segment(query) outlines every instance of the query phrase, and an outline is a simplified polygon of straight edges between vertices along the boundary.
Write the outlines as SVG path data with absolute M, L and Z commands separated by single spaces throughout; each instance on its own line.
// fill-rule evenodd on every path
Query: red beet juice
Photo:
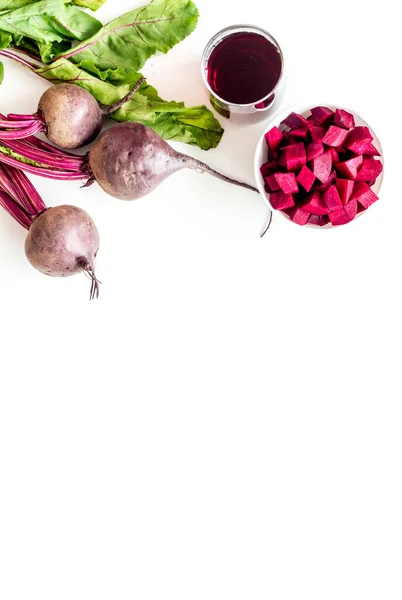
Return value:
M 242 32 L 232 34 L 224 38 L 213 50 L 208 60 L 207 71 L 208 83 L 215 94 L 228 103 L 244 105 L 258 102 L 270 94 L 277 84 L 281 76 L 282 68 L 282 57 L 277 47 L 263 36 L 255 33 Z

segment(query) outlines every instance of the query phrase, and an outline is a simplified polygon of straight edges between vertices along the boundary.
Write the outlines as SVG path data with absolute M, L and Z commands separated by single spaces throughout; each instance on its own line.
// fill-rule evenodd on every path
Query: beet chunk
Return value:
M 328 127 L 333 122 L 334 116 L 334 112 L 330 109 L 326 107 L 316 107 L 311 110 L 312 120 L 314 125 L 322 127 Z
M 314 174 L 322 183 L 326 183 L 331 173 L 332 165 L 332 161 L 331 154 L 328 152 L 316 158 L 312 161 L 313 165 L 313 170 Z
M 363 164 L 356 178 L 356 181 L 363 181 L 367 182 L 372 180 L 376 180 L 383 170 L 383 165 L 380 161 L 373 158 L 367 158 L 363 160 Z
M 368 127 L 362 126 L 358 126 L 350 131 L 344 144 L 344 147 L 356 154 L 362 154 L 361 148 L 366 146 L 367 143 L 371 143 L 374 139 Z
M 355 120 L 353 115 L 345 110 L 341 109 L 336 109 L 335 114 L 334 121 L 334 125 L 348 129 L 355 127 Z
M 310 161 L 319 156 L 323 154 L 324 154 L 324 147 L 322 142 L 321 139 L 315 141 L 308 145 L 307 150 L 307 160 Z
M 315 215 L 324 215 L 329 213 L 329 209 L 324 202 L 322 195 L 316 191 L 308 197 L 306 202 L 302 206 L 303 209 L 308 212 Z
M 340 175 L 346 178 L 355 180 L 357 176 L 359 169 L 363 162 L 363 156 L 358 156 L 342 163 L 336 164 L 336 169 Z
M 373 204 L 380 198 L 376 195 L 373 191 L 365 182 L 359 182 L 355 184 L 355 185 L 351 200 L 357 200 L 360 205 L 365 209 L 369 208 Z
M 342 128 L 336 127 L 338 126 L 331 125 L 329 128 L 322 141 L 324 144 L 335 147 L 341 147 L 344 143 L 348 135 L 348 131 Z
M 270 195 L 270 202 L 273 208 L 277 210 L 282 210 L 288 208 L 293 207 L 295 203 L 292 194 L 285 194 L 282 190 L 275 192 Z
M 355 184 L 353 180 L 337 178 L 335 182 L 336 187 L 340 196 L 342 203 L 345 204 L 348 202 L 352 195 Z
M 275 175 L 276 181 L 279 187 L 285 194 L 293 194 L 298 192 L 299 190 L 295 175 L 294 173 L 277 173 Z
M 265 136 L 268 146 L 270 150 L 275 151 L 281 144 L 284 139 L 284 135 L 283 134 L 277 127 L 273 127 Z
M 333 185 L 324 193 L 324 202 L 328 209 L 328 211 L 338 210 L 342 208 L 342 203 L 337 189 L 335 185 Z
M 305 165 L 301 170 L 297 178 L 297 180 L 306 191 L 309 192 L 313 186 L 314 182 L 316 178 L 313 172 Z
M 293 211 L 289 215 L 291 220 L 296 223 L 303 226 L 307 224 L 310 216 L 310 213 L 299 207 L 295 207 Z

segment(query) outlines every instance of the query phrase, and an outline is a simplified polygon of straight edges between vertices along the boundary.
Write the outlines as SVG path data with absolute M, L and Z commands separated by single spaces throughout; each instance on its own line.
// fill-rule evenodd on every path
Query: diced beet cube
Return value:
M 324 193 L 324 202 L 327 207 L 329 211 L 337 210 L 342 208 L 342 203 L 337 189 L 335 185 L 333 185 Z
M 352 200 L 350 200 L 344 207 L 344 209 L 350 218 L 350 220 L 352 220 L 356 217 L 358 208 L 358 204 L 356 199 Z
M 292 131 L 295 129 L 302 128 L 307 128 L 308 124 L 307 121 L 302 115 L 292 112 L 287 118 L 282 121 L 281 125 L 285 125 L 287 127 Z
M 278 210 L 282 210 L 288 208 L 293 207 L 295 203 L 292 194 L 286 194 L 281 191 L 276 191 L 271 194 L 269 199 L 271 204 L 274 209 Z
M 358 156 L 348 160 L 337 165 L 336 164 L 336 168 L 339 174 L 347 179 L 351 179 L 355 180 L 357 176 L 359 168 L 360 168 L 363 162 L 363 156 Z
M 346 129 L 350 129 L 355 127 L 355 121 L 354 116 L 350 113 L 342 109 L 336 109 L 335 114 L 334 120 L 334 124 L 338 126 Z
M 316 215 L 312 214 L 309 219 L 308 223 L 312 225 L 314 225 L 322 227 L 326 225 L 330 222 L 329 219 L 328 215 Z
M 308 197 L 306 202 L 302 206 L 302 208 L 312 214 L 319 215 L 329 214 L 329 210 L 324 201 L 321 194 L 316 191 Z
M 311 125 L 310 126 L 310 131 L 313 143 L 315 141 L 321 140 L 325 136 L 326 132 L 325 128 L 317 126 Z
M 326 107 L 316 107 L 311 110 L 312 119 L 313 123 L 317 126 L 328 127 L 333 121 L 334 115 L 333 111 Z
M 277 178 L 278 173 L 274 173 L 265 178 L 265 181 L 269 188 L 270 192 L 272 192 L 277 191 L 281 189 L 278 183 Z
M 332 147 L 329 149 L 330 155 L 331 153 L 332 164 L 335 165 L 339 163 L 339 155 L 337 151 L 334 147 Z
M 336 187 L 340 196 L 342 204 L 346 204 L 348 202 L 352 195 L 355 184 L 353 180 L 337 178 L 335 182 Z
M 333 125 L 331 125 L 322 140 L 323 143 L 329 146 L 338 147 L 343 145 L 348 135 L 348 130 L 343 129 Z
M 367 143 L 361 147 L 362 153 L 363 154 L 367 156 L 381 156 L 380 152 L 377 149 L 372 143 Z
M 291 213 L 289 215 L 292 221 L 298 224 L 303 226 L 306 225 L 309 219 L 310 215 L 310 213 L 299 207 L 295 207 Z
M 284 135 L 283 134 L 277 127 L 273 127 L 271 130 L 266 133 L 265 137 L 270 150 L 276 150 L 281 144 L 284 139 Z
M 316 178 L 313 172 L 305 165 L 304 165 L 299 174 L 297 178 L 297 180 L 301 185 L 307 192 L 310 192 Z
M 343 207 L 341 209 L 335 210 L 329 213 L 329 217 L 331 222 L 333 226 L 338 226 L 343 225 L 349 223 L 352 219 Z
M 351 199 L 352 200 L 357 200 L 360 205 L 365 209 L 369 208 L 373 204 L 379 199 L 378 197 L 372 190 L 365 182 L 357 182 L 355 186 Z
M 291 137 L 298 140 L 299 141 L 306 138 L 308 134 L 309 130 L 306 128 L 297 128 L 299 129 L 295 129 L 290 132 L 290 137 Z
M 295 175 L 293 172 L 291 173 L 278 173 L 274 175 L 278 186 L 285 194 L 293 194 L 298 192 L 299 190 Z
M 262 175 L 264 179 L 279 169 L 279 163 L 275 161 L 271 161 L 264 164 L 263 164 L 260 170 Z
M 321 140 L 317 140 L 308 145 L 307 150 L 307 160 L 310 161 L 319 156 L 323 154 L 324 154 L 324 149 L 323 144 Z
M 383 170 L 383 166 L 382 162 L 373 158 L 365 158 L 362 166 L 356 178 L 356 181 L 363 181 L 368 182 L 366 181 L 376 180 Z
M 334 170 L 333 170 L 330 175 L 326 183 L 319 183 L 315 184 L 314 189 L 320 192 L 321 193 L 325 193 L 334 183 L 336 179 L 337 175 L 336 171 Z
M 305 165 L 307 160 L 305 147 L 303 143 L 298 143 L 291 146 L 286 147 L 286 167 L 288 172 L 292 172 L 297 171 Z
M 331 173 L 332 166 L 332 162 L 331 153 L 327 152 L 320 156 L 312 160 L 314 174 L 322 183 L 326 183 Z
M 361 148 L 365 146 L 367 142 L 371 143 L 374 139 L 368 127 L 362 126 L 357 126 L 350 131 L 345 142 L 344 143 L 344 147 L 350 150 L 356 154 L 361 154 Z

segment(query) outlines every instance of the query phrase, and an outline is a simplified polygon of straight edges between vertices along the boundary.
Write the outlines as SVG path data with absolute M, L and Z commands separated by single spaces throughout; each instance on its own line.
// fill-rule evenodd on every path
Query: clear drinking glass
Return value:
M 259 27 L 250 25 L 234 25 L 224 29 L 216 34 L 208 43 L 202 55 L 201 69 L 203 78 L 210 95 L 210 102 L 217 112 L 224 117 L 247 123 L 263 120 L 270 116 L 273 107 L 277 102 L 281 92 L 284 75 L 284 59 L 282 51 L 278 43 L 273 36 L 263 29 Z M 270 68 L 269 48 L 277 52 L 278 56 L 273 58 L 278 62 L 277 71 L 273 76 L 277 80 L 271 87 L 271 89 L 267 89 L 265 95 L 251 102 L 244 103 L 231 101 L 226 98 L 222 97 L 211 87 L 209 70 L 211 57 L 214 61 L 215 51 L 223 42 L 230 43 L 229 37 L 234 38 L 235 34 L 255 34 L 251 37 L 259 36 L 265 38 L 270 44 L 267 49 L 266 62 L 266 69 Z M 265 75 L 270 75 L 266 70 Z M 264 72 L 260 73 L 263 77 Z

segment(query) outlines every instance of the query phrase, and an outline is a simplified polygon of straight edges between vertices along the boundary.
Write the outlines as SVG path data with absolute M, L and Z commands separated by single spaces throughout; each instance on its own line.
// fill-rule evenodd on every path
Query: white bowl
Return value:
M 311 110 L 314 106 L 326 106 L 334 111 L 338 108 L 342 108 L 354 115 L 356 126 L 365 126 L 369 128 L 374 138 L 373 143 L 381 154 L 378 158 L 384 164 L 383 150 L 379 140 L 371 126 L 354 111 L 348 108 L 323 103 L 306 106 L 293 106 L 278 114 L 270 121 L 263 134 L 257 146 L 254 163 L 255 179 L 260 193 L 270 210 L 277 214 L 281 215 L 290 222 L 293 223 L 287 214 L 279 210 L 275 210 L 270 203 L 270 195 L 265 189 L 265 183 L 260 170 L 262 165 L 267 162 L 268 148 L 265 138 L 265 134 L 274 126 L 278 127 L 287 116 L 292 112 L 298 113 L 306 117 L 310 116 Z M 384 170 L 371 189 L 378 195 L 383 181 Z M 331 222 L 327 226 L 321 227 L 317 225 L 307 224 L 306 227 L 322 229 L 333 229 Z M 356 216 L 357 218 L 363 215 L 367 211 L 363 211 Z

